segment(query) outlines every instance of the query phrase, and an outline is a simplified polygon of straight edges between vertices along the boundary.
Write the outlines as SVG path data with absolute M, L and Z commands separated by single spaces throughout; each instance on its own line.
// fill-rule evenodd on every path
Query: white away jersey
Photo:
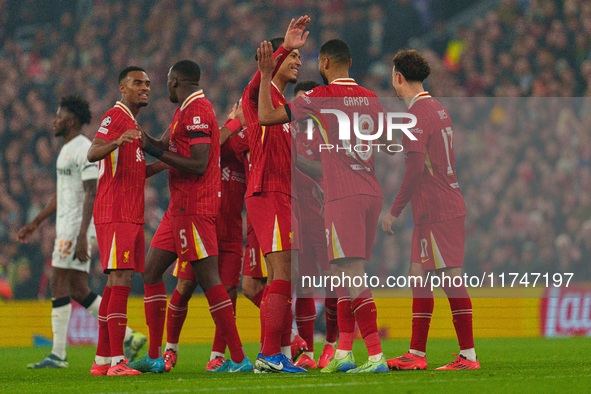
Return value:
M 89 162 L 87 158 L 87 153 L 91 145 L 91 141 L 83 135 L 79 135 L 64 145 L 61 150 L 57 159 L 57 198 L 56 229 L 57 237 L 60 238 L 60 234 L 78 233 L 81 226 L 84 195 L 83 186 L 83 181 L 94 179 L 98 179 L 98 164 Z M 92 219 L 89 230 L 89 235 L 95 233 Z

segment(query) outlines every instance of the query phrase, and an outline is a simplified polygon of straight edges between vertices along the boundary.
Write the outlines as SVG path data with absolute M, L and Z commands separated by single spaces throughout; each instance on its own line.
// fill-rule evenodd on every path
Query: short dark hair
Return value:
M 200 69 L 199 65 L 195 62 L 190 60 L 181 60 L 173 65 L 170 71 L 176 72 L 180 76 L 189 81 L 194 82 L 199 82 L 200 78 Z
M 282 37 L 276 37 L 271 39 L 268 41 L 272 44 L 273 52 L 276 52 L 279 48 L 284 42 L 284 38 Z M 256 53 L 255 54 L 255 60 L 258 60 L 258 57 Z
M 396 71 L 401 73 L 407 81 L 423 82 L 430 74 L 431 70 L 427 60 L 418 52 L 415 50 L 404 49 L 406 50 L 401 50 L 393 57 L 393 63 Z
M 125 79 L 130 72 L 135 71 L 140 71 L 144 72 L 146 71 L 142 68 L 137 66 L 128 66 L 120 72 L 119 77 L 119 85 Z
M 60 102 L 59 107 L 64 108 L 73 115 L 77 118 L 81 125 L 89 124 L 92 117 L 88 102 L 79 95 L 70 95 L 61 98 Z
M 351 58 L 351 53 L 349 45 L 343 40 L 339 39 L 331 39 L 323 44 L 319 51 L 320 55 L 324 55 L 330 59 L 335 63 L 340 64 L 349 65 Z
M 297 92 L 302 91 L 306 92 L 313 89 L 318 86 L 320 85 L 314 81 L 310 80 L 307 81 L 303 81 L 296 84 L 294 88 L 294 94 L 297 94 Z

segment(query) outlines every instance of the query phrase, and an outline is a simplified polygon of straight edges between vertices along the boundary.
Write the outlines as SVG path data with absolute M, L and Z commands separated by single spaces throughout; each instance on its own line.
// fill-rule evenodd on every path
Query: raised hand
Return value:
M 310 21 L 310 17 L 306 16 L 302 16 L 296 21 L 292 19 L 288 28 L 285 35 L 283 44 L 284 48 L 290 51 L 297 49 L 303 46 L 310 31 L 303 32 Z
M 238 103 L 235 103 L 229 113 L 227 119 L 230 120 L 235 119 L 236 117 L 236 113 L 238 105 Z
M 242 104 L 242 99 L 240 99 L 237 104 L 236 110 L 235 113 L 235 118 L 239 120 L 243 126 L 244 124 L 245 126 L 246 122 L 245 117 L 243 113 Z
M 278 55 L 274 60 L 273 55 L 273 51 L 272 44 L 267 41 L 263 41 L 260 46 L 257 50 L 257 60 L 259 69 L 262 76 L 271 76 L 276 67 L 277 64 L 282 55 Z
M 230 111 L 228 116 L 227 119 L 229 120 L 238 119 L 243 126 L 246 123 L 242 108 L 242 99 L 241 99 L 237 102 L 236 102 Z

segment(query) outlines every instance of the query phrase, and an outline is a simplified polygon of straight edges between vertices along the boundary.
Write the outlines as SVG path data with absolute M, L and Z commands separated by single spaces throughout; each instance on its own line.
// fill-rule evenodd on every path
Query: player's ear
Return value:
M 324 57 L 323 59 L 323 63 L 324 69 L 328 69 L 330 65 L 330 61 L 328 57 Z
M 75 128 L 77 125 L 77 118 L 75 116 L 71 115 L 67 120 L 69 128 Z

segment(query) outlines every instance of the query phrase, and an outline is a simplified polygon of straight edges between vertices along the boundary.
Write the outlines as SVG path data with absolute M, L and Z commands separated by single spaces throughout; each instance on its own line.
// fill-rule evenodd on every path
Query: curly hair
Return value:
M 407 81 L 423 82 L 429 75 L 431 71 L 430 67 L 426 59 L 421 54 L 414 50 L 410 50 L 401 50 L 394 56 L 393 60 L 395 71 L 399 72 L 404 76 Z
M 71 113 L 77 118 L 81 125 L 89 124 L 92 116 L 89 106 L 89 103 L 80 96 L 78 95 L 70 95 L 68 96 L 62 97 L 59 106 L 66 109 Z

